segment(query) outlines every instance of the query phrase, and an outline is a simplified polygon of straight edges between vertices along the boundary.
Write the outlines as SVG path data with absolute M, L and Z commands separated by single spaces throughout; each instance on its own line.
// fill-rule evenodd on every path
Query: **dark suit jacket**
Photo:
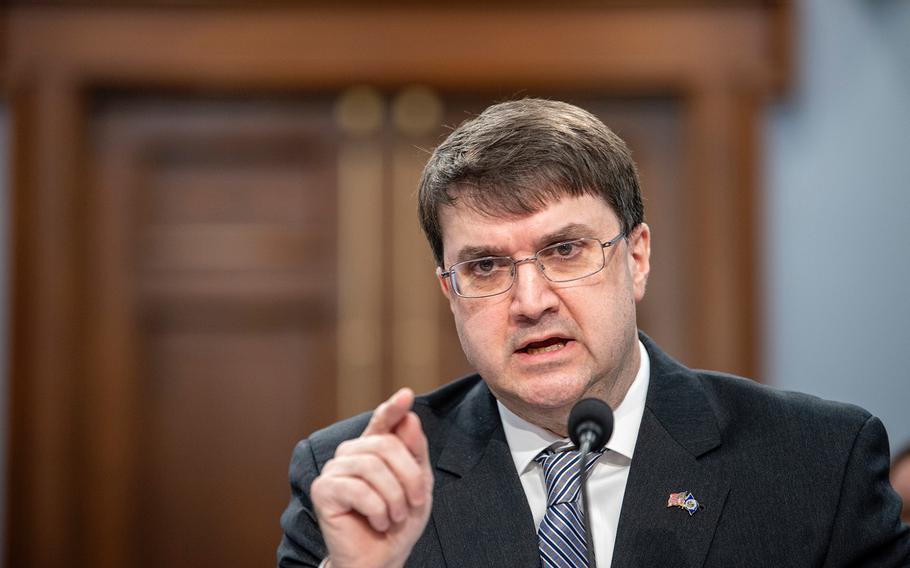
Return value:
M 899 521 L 901 502 L 888 483 L 889 456 L 886 434 L 879 420 L 858 407 L 825 401 L 807 395 L 777 391 L 740 378 L 688 369 L 669 357 L 642 334 L 651 362 L 650 386 L 621 512 L 612 567 L 759 567 L 910 566 L 910 529 Z M 539 567 L 537 538 L 532 517 L 504 436 L 495 400 L 479 376 L 472 375 L 416 400 L 415 408 L 428 438 L 435 478 L 433 510 L 428 524 L 406 566 L 457 567 Z M 285 534 L 278 550 L 279 566 L 317 566 L 326 553 L 308 494 L 311 483 L 341 441 L 360 435 L 370 416 L 361 415 L 318 432 L 296 446 L 290 469 L 292 500 L 280 520 Z M 690 491 L 705 508 L 693 514 L 666 505 L 670 492 Z

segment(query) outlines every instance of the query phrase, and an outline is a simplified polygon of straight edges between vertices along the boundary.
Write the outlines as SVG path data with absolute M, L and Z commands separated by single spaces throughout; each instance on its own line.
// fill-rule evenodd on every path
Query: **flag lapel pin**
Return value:
M 668 508 L 675 507 L 682 509 L 688 512 L 691 517 L 694 513 L 703 507 L 688 490 L 675 493 L 671 493 L 668 499 L 667 506 Z

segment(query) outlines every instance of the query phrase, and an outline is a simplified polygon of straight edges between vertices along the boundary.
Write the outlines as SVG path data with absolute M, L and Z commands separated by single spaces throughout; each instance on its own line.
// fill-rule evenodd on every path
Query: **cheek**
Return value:
M 457 306 L 453 311 L 456 328 L 463 350 L 468 359 L 475 367 L 482 364 L 481 360 L 486 358 L 496 345 L 501 345 L 504 340 L 499 329 L 501 323 L 490 310 L 485 310 L 477 306 L 470 306 L 467 310 L 462 306 Z
M 627 328 L 634 323 L 636 305 L 631 284 L 627 282 L 626 286 L 600 288 L 596 294 L 592 294 L 582 298 L 575 298 L 567 299 L 566 303 L 585 337 L 590 341 L 599 342 L 613 340 L 624 333 Z

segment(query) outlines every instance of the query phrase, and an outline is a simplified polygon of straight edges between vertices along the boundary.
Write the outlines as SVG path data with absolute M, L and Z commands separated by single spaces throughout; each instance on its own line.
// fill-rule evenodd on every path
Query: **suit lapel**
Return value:
M 447 566 L 537 566 L 539 562 L 537 539 L 532 516 L 505 439 L 495 400 L 481 381 L 471 392 L 457 411 L 446 429 L 446 441 L 437 461 L 433 513 L 433 520 Z
M 646 336 L 641 336 L 651 358 L 651 374 L 647 400 L 624 497 L 612 564 L 613 568 L 657 566 L 699 567 L 703 565 L 729 489 L 729 484 L 724 475 L 707 459 L 700 459 L 720 445 L 721 441 L 716 417 L 696 376 L 661 352 Z M 669 494 L 689 491 L 703 507 L 692 515 L 681 509 L 667 506 Z

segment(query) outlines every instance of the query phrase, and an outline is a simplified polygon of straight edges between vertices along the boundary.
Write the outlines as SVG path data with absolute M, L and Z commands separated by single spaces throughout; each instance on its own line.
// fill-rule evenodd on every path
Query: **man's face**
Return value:
M 562 283 L 548 282 L 535 263 L 519 264 L 514 284 L 507 293 L 485 298 L 458 298 L 446 278 L 439 281 L 450 304 L 464 353 L 500 401 L 521 417 L 557 432 L 564 430 L 565 416 L 576 401 L 587 396 L 598 396 L 615 407 L 625 394 L 639 366 L 635 303 L 643 297 L 649 268 L 650 240 L 648 227 L 642 224 L 627 238 L 604 250 L 606 261 L 604 270 L 580 280 Z M 591 196 L 561 198 L 537 213 L 522 217 L 492 218 L 459 204 L 440 208 L 446 267 L 463 260 L 491 255 L 527 258 L 548 245 L 577 238 L 594 237 L 605 243 L 620 233 L 622 227 L 616 215 L 602 198 Z

